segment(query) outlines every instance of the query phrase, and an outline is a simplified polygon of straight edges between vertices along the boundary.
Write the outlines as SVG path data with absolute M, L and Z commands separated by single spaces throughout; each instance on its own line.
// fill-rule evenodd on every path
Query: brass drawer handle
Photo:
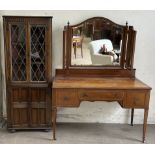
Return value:
M 64 96 L 64 100 L 67 101 L 69 100 L 69 97 L 68 96 Z

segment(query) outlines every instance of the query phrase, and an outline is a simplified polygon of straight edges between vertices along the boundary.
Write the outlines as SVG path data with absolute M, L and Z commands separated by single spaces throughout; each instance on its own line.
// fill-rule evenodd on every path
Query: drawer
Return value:
M 143 92 L 137 91 L 130 91 L 132 92 L 127 92 L 126 97 L 125 107 L 128 108 L 144 108 L 145 106 L 146 97 L 146 93 L 144 90 Z
M 113 91 L 109 90 L 111 91 L 107 90 L 108 91 L 100 90 L 79 90 L 78 92 L 80 100 L 91 101 L 97 101 L 108 100 L 106 101 L 110 100 L 108 101 L 122 100 L 124 96 L 124 92 L 120 91 Z
M 76 89 L 56 89 L 56 105 L 60 107 L 78 107 L 79 105 L 79 103 Z

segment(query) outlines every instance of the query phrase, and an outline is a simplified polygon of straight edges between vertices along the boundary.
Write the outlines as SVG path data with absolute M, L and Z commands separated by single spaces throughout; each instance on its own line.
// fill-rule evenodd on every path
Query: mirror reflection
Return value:
M 111 22 L 108 22 L 104 20 L 100 19 L 97 19 L 93 20 L 87 21 L 78 26 L 72 27 L 72 42 L 71 61 L 71 65 L 75 66 L 118 66 L 120 65 L 121 51 L 122 40 L 123 32 L 123 26 L 120 26 L 115 24 Z

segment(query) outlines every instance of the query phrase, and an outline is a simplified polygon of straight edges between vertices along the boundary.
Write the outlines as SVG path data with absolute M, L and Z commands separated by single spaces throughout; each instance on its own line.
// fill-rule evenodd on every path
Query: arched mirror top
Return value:
M 63 68 L 66 69 L 129 69 L 133 68 L 133 61 L 135 42 L 136 31 L 134 31 L 133 27 L 128 25 L 128 23 L 121 25 L 114 22 L 106 18 L 102 17 L 93 17 L 77 24 L 71 26 L 69 22 L 64 28 L 63 35 Z
M 86 19 L 86 20 L 74 25 L 70 25 L 69 20 L 67 24 L 74 28 L 75 27 L 81 26 L 82 25 L 86 23 L 93 23 L 97 22 L 98 23 L 99 21 L 99 24 L 103 24 L 109 26 L 114 26 L 118 28 L 122 28 L 123 29 L 127 24 L 128 26 L 127 22 L 125 25 L 121 25 L 114 22 L 104 17 L 91 17 L 93 18 Z

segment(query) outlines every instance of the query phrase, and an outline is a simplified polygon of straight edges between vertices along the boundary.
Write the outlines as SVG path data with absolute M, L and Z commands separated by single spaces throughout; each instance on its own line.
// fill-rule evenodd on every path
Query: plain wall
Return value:
M 27 11 L 0 11 L 0 19 L 1 41 L 1 59 L 0 61 L 2 65 L 3 80 L 1 84 L 3 84 L 3 111 L 5 117 L 6 115 L 5 88 L 4 59 L 3 37 L 2 28 L 2 15 L 19 15 L 42 16 L 53 16 L 53 75 L 56 68 L 62 68 L 62 44 L 63 46 L 62 34 L 63 28 L 67 23 L 69 21 L 71 25 L 79 23 L 88 18 L 98 16 L 102 16 L 107 18 L 119 24 L 124 25 L 128 20 L 129 25 L 135 26 L 134 27 L 137 32 L 137 37 L 135 55 L 135 61 L 134 66 L 136 69 L 136 77 L 140 79 L 146 83 L 153 88 L 151 93 L 150 104 L 150 108 L 149 112 L 148 123 L 153 124 L 155 123 L 155 90 L 154 92 L 155 84 L 155 24 L 155 11 L 113 11 L 109 10 L 103 11 L 70 11 Z M 58 111 L 58 122 L 89 122 L 112 123 L 129 123 L 130 119 L 130 110 L 123 109 L 115 102 L 110 103 L 106 102 L 82 102 L 79 108 L 60 108 Z M 143 122 L 143 110 L 135 110 L 135 114 L 134 123 L 138 123 L 138 124 Z

